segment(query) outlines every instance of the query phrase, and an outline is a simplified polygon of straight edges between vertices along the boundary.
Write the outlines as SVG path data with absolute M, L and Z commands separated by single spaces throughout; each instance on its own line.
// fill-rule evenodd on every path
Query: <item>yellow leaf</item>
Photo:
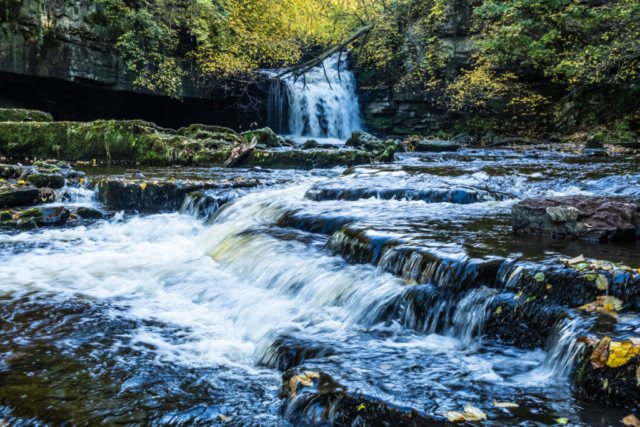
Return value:
M 613 367 L 613 368 L 621 366 L 625 364 L 634 356 L 640 353 L 640 347 L 636 346 L 630 341 L 625 341 L 621 342 L 610 342 L 610 353 L 609 358 L 607 361 L 607 366 Z
M 145 189 L 147 185 L 146 183 L 141 183 L 143 184 L 140 184 L 141 189 L 143 190 Z
M 622 422 L 626 425 L 636 427 L 640 427 L 640 420 L 633 414 L 623 418 Z
M 358 408 L 357 407 L 357 411 L 363 410 L 365 409 L 365 405 L 364 404 L 360 404 Z
M 607 290 L 609 286 L 608 280 L 607 276 L 606 276 L 602 274 L 598 274 L 596 280 L 596 285 L 599 290 Z
M 505 402 L 497 402 L 495 399 L 493 402 L 494 406 L 499 407 L 511 408 L 515 408 L 519 407 L 519 405 L 515 403 Z
M 559 424 L 567 424 L 569 423 L 569 419 L 565 418 L 560 418 L 555 421 Z

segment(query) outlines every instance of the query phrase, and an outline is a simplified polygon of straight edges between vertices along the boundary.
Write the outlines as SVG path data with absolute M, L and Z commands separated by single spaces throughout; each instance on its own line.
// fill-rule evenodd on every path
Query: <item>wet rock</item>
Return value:
M 395 147 L 391 146 L 385 149 L 382 153 L 374 159 L 374 161 L 379 162 L 387 163 L 392 162 L 395 160 Z
M 57 226 L 64 225 L 70 217 L 70 211 L 64 207 L 40 207 L 28 210 L 19 215 L 21 219 L 27 219 L 32 218 L 38 226 Z
M 40 202 L 40 192 L 37 187 L 24 184 L 20 184 L 12 185 L 6 182 L 0 183 L 0 207 L 8 207 L 31 206 Z
M 458 143 L 447 141 L 420 141 L 414 146 L 409 150 L 416 152 L 452 152 L 456 151 L 461 147 Z
M 588 157 L 607 157 L 607 151 L 603 149 L 586 149 L 582 151 L 582 154 Z
M 373 198 L 388 200 L 394 199 L 399 200 L 420 200 L 430 203 L 444 203 L 467 204 L 492 200 L 505 200 L 511 198 L 509 195 L 481 190 L 460 188 L 427 188 L 423 189 L 415 188 L 377 188 L 346 186 L 320 183 L 315 185 L 306 192 L 305 198 L 316 201 L 335 200 L 346 200 L 353 201 L 362 199 Z
M 272 148 L 277 148 L 282 147 L 277 135 L 269 128 L 265 128 L 257 130 L 245 132 L 241 134 L 246 140 L 246 142 L 252 142 L 255 137 L 258 144 L 263 144 L 267 147 Z
M 543 301 L 526 295 L 510 293 L 504 293 L 494 298 L 489 307 L 490 313 L 486 323 L 484 332 L 487 338 L 503 344 L 510 345 L 525 349 L 543 348 L 555 325 L 559 320 L 567 315 L 567 311 L 560 307 L 548 304 Z
M 162 181 L 148 181 L 108 178 L 98 183 L 98 195 L 100 200 L 111 208 L 120 209 L 146 211 L 175 211 L 179 209 L 188 193 L 205 189 L 222 191 L 237 188 L 251 188 L 262 184 L 259 180 L 247 179 L 241 179 L 226 181 L 207 181 L 197 182 L 180 180 Z
M 358 148 L 363 147 L 367 144 L 383 143 L 382 141 L 374 136 L 365 132 L 360 131 L 356 131 L 352 133 L 350 138 L 346 141 L 345 146 L 350 147 L 354 147 Z
M 6 179 L 13 178 L 18 178 L 22 174 L 23 168 L 22 166 L 12 165 L 0 164 L 0 178 Z
M 21 219 L 4 221 L 0 222 L 0 228 L 4 229 L 17 230 L 33 230 L 38 228 L 35 220 L 31 218 L 26 219 Z
M 181 128 L 176 131 L 176 134 L 180 136 L 185 136 L 200 141 L 203 145 L 211 147 L 217 142 L 222 145 L 229 144 L 234 145 L 244 143 L 246 142 L 244 138 L 233 130 L 227 127 L 198 124 L 193 124 L 185 128 Z
M 39 188 L 46 188 L 59 189 L 65 186 L 65 179 L 62 175 L 58 174 L 33 174 L 28 176 L 27 176 L 26 180 L 33 185 Z
M 556 236 L 605 241 L 610 240 L 635 240 L 640 233 L 640 205 L 611 201 L 606 199 L 578 196 L 560 197 L 535 198 L 523 200 L 512 207 L 512 226 L 515 233 L 520 234 L 546 234 Z
M 578 389 L 582 394 L 591 400 L 597 401 L 612 405 L 623 406 L 636 407 L 640 401 L 640 377 L 638 374 L 640 371 L 640 357 L 636 355 L 632 357 L 628 362 L 618 367 L 605 366 L 601 368 L 596 369 L 592 366 L 591 359 L 592 354 L 595 350 L 591 346 L 586 346 L 580 358 L 575 374 L 575 382 Z
M 317 141 L 313 140 L 309 140 L 304 143 L 303 142 L 302 148 L 305 149 L 314 149 L 320 147 L 320 145 Z
M 76 210 L 75 214 L 79 217 L 83 219 L 103 219 L 107 217 L 108 216 L 104 213 L 96 209 L 81 207 Z
M 258 365 L 277 370 L 284 371 L 298 366 L 305 361 L 310 359 L 326 357 L 334 354 L 334 350 L 327 346 L 306 340 L 301 340 L 291 337 L 280 337 L 273 342 L 262 357 L 257 361 Z
M 35 110 L 13 109 L 0 109 L 0 122 L 52 122 L 53 120 L 51 114 L 44 112 Z
M 396 406 L 373 397 L 367 396 L 357 392 L 350 392 L 326 373 L 302 370 L 298 371 L 289 370 L 283 374 L 281 398 L 283 397 L 287 415 L 295 419 L 304 419 L 318 423 L 324 422 L 339 427 L 356 426 L 433 427 L 462 425 L 448 422 L 445 418 L 432 417 L 409 408 Z
M 606 139 L 605 135 L 602 133 L 596 133 L 588 136 L 585 142 L 585 147 L 589 149 L 602 149 L 605 141 Z

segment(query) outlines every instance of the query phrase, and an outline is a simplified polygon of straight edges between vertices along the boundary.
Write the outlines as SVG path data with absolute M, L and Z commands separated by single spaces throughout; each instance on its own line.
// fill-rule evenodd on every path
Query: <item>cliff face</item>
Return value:
M 93 120 L 99 118 L 141 118 L 166 126 L 179 127 L 193 122 L 222 123 L 236 127 L 266 117 L 266 112 L 259 107 L 240 114 L 237 108 L 231 108 L 243 98 L 244 85 L 230 82 L 204 84 L 196 75 L 185 78 L 183 84 L 183 99 L 175 100 L 135 87 L 133 83 L 135 75 L 126 72 L 124 64 L 114 48 L 115 36 L 106 25 L 99 5 L 90 0 L 0 0 L 0 106 L 39 109 L 52 112 L 57 120 Z M 262 88 L 254 85 L 251 89 L 253 98 L 264 99 L 268 96 Z

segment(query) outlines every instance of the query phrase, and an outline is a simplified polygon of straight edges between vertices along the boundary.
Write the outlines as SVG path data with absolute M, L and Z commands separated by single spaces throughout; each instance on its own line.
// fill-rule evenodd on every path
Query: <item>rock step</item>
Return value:
M 396 200 L 421 201 L 429 203 L 445 203 L 468 204 L 489 201 L 500 201 L 512 199 L 511 195 L 468 188 L 427 188 L 423 189 L 409 188 L 358 188 L 320 183 L 315 185 L 305 193 L 305 198 L 316 201 L 339 200 L 353 201 L 363 199 L 375 198 L 387 200 L 396 199 Z
M 198 182 L 181 180 L 161 181 L 130 180 L 118 178 L 107 178 L 98 183 L 98 198 L 109 207 L 115 209 L 135 210 L 148 212 L 167 211 L 176 211 L 181 207 L 187 194 L 200 190 L 207 190 L 224 192 L 232 189 L 253 188 L 263 184 L 261 181 L 241 178 L 229 180 L 206 181 Z

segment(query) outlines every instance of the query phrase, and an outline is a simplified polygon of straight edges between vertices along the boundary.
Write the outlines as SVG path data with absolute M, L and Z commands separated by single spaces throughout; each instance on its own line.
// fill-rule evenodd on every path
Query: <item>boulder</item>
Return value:
M 521 201 L 512 207 L 512 229 L 517 234 L 544 234 L 553 236 L 605 241 L 610 240 L 621 240 L 634 241 L 640 233 L 640 205 L 633 203 L 623 203 L 606 199 L 581 196 L 555 197 L 533 198 Z
M 370 143 L 381 143 L 382 141 L 376 137 L 372 135 L 365 132 L 360 131 L 356 131 L 352 133 L 350 138 L 346 141 L 345 146 L 352 147 L 362 147 Z
M 303 149 L 312 149 L 319 148 L 320 146 L 320 145 L 317 141 L 313 140 L 307 140 L 302 146 Z
M 17 230 L 29 230 L 38 229 L 37 224 L 34 219 L 30 218 L 28 219 L 20 219 L 4 221 L 0 221 L 0 228 L 4 229 Z
M 30 206 L 39 203 L 40 199 L 40 190 L 35 186 L 24 184 L 11 185 L 5 181 L 0 184 L 0 207 L 7 207 Z
M 251 143 L 253 140 L 253 138 L 256 138 L 258 144 L 263 144 L 267 147 L 272 148 L 278 148 L 282 146 L 277 135 L 269 128 L 264 128 L 262 129 L 245 132 L 241 134 L 245 138 L 247 142 Z
M 59 189 L 65 186 L 65 179 L 62 175 L 58 174 L 33 174 L 28 176 L 27 177 L 27 181 L 31 184 L 39 188 L 46 188 Z

